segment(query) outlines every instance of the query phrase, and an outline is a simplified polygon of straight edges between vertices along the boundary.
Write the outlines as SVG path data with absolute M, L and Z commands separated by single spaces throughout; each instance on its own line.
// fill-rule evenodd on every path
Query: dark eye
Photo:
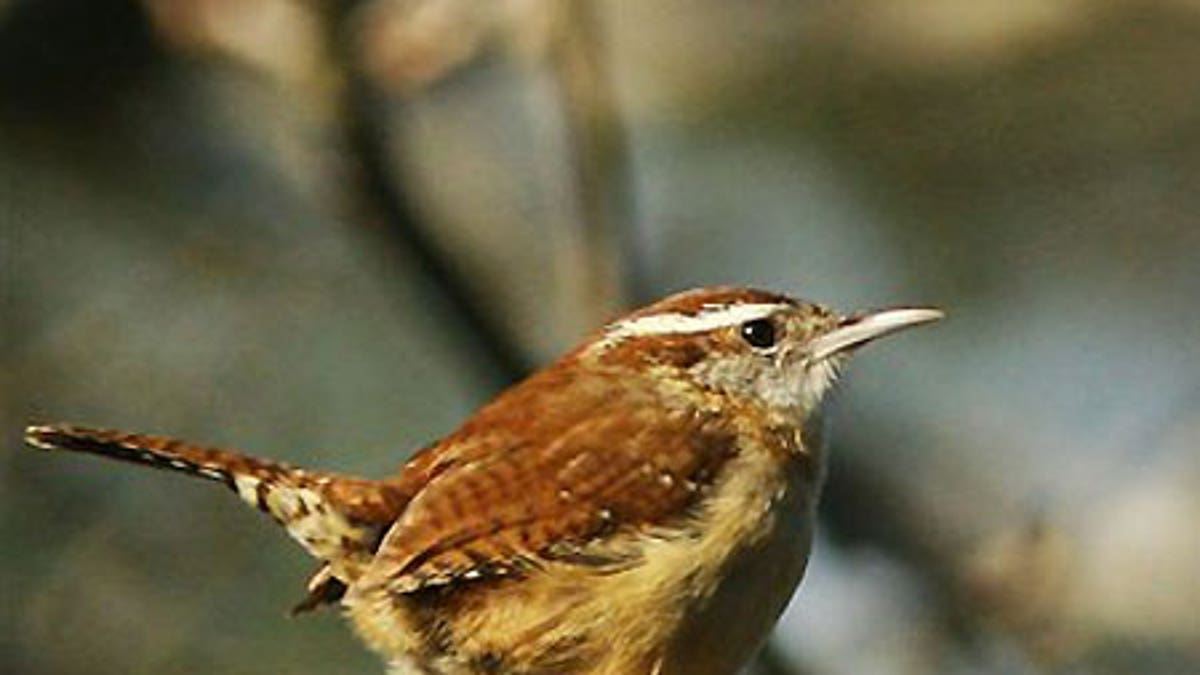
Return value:
M 741 326 L 740 333 L 742 337 L 747 343 L 756 348 L 763 349 L 769 348 L 775 345 L 776 339 L 776 332 L 774 324 L 768 319 L 757 319 L 745 323 Z

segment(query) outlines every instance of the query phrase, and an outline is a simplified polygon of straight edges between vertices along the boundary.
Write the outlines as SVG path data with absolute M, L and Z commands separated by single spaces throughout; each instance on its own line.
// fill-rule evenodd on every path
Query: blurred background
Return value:
M 800 2 L 471 0 L 0 0 L 0 537 L 0 671 L 8 673 L 382 673 L 333 611 L 289 621 L 311 562 L 263 519 L 214 486 L 77 457 L 23 451 L 19 431 L 28 420 L 62 420 L 177 435 L 316 467 L 384 475 L 518 376 L 549 359 L 621 308 L 694 285 L 744 282 L 850 309 L 908 302 L 944 306 L 951 319 L 862 353 L 832 404 L 833 465 L 814 562 L 758 673 L 1176 673 L 1200 671 L 1200 9 L 1196 0 L 809 0 Z

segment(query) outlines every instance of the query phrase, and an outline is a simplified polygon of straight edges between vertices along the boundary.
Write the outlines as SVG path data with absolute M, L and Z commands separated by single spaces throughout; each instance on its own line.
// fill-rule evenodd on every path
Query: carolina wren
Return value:
M 30 426 L 25 435 L 31 446 L 97 454 L 218 480 L 281 524 L 320 563 L 299 610 L 339 601 L 359 635 L 398 673 L 734 674 L 761 645 L 804 573 L 825 464 L 816 432 L 818 405 L 855 348 L 882 335 L 940 319 L 938 310 L 906 308 L 843 316 L 815 304 L 753 289 L 716 286 L 673 295 L 608 325 L 548 367 L 501 393 L 446 437 L 420 451 L 391 478 L 370 480 L 307 470 L 166 438 L 65 426 Z

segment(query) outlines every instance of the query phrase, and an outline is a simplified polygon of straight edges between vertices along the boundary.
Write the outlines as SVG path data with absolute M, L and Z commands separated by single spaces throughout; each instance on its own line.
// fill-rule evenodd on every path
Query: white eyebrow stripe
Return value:
M 602 344 L 611 345 L 628 338 L 655 335 L 685 334 L 698 333 L 739 324 L 749 321 L 764 318 L 790 306 L 782 303 L 747 303 L 703 309 L 696 314 L 669 313 L 657 314 L 628 319 L 613 324 L 605 332 Z

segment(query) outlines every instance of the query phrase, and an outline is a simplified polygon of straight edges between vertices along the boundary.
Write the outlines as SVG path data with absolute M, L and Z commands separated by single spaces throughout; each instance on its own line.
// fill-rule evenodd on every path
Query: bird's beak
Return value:
M 931 308 L 894 308 L 853 315 L 841 320 L 838 325 L 826 333 L 817 337 L 810 342 L 808 351 L 811 361 L 816 362 L 861 346 L 866 343 L 901 330 L 939 320 L 944 317 L 944 312 Z

